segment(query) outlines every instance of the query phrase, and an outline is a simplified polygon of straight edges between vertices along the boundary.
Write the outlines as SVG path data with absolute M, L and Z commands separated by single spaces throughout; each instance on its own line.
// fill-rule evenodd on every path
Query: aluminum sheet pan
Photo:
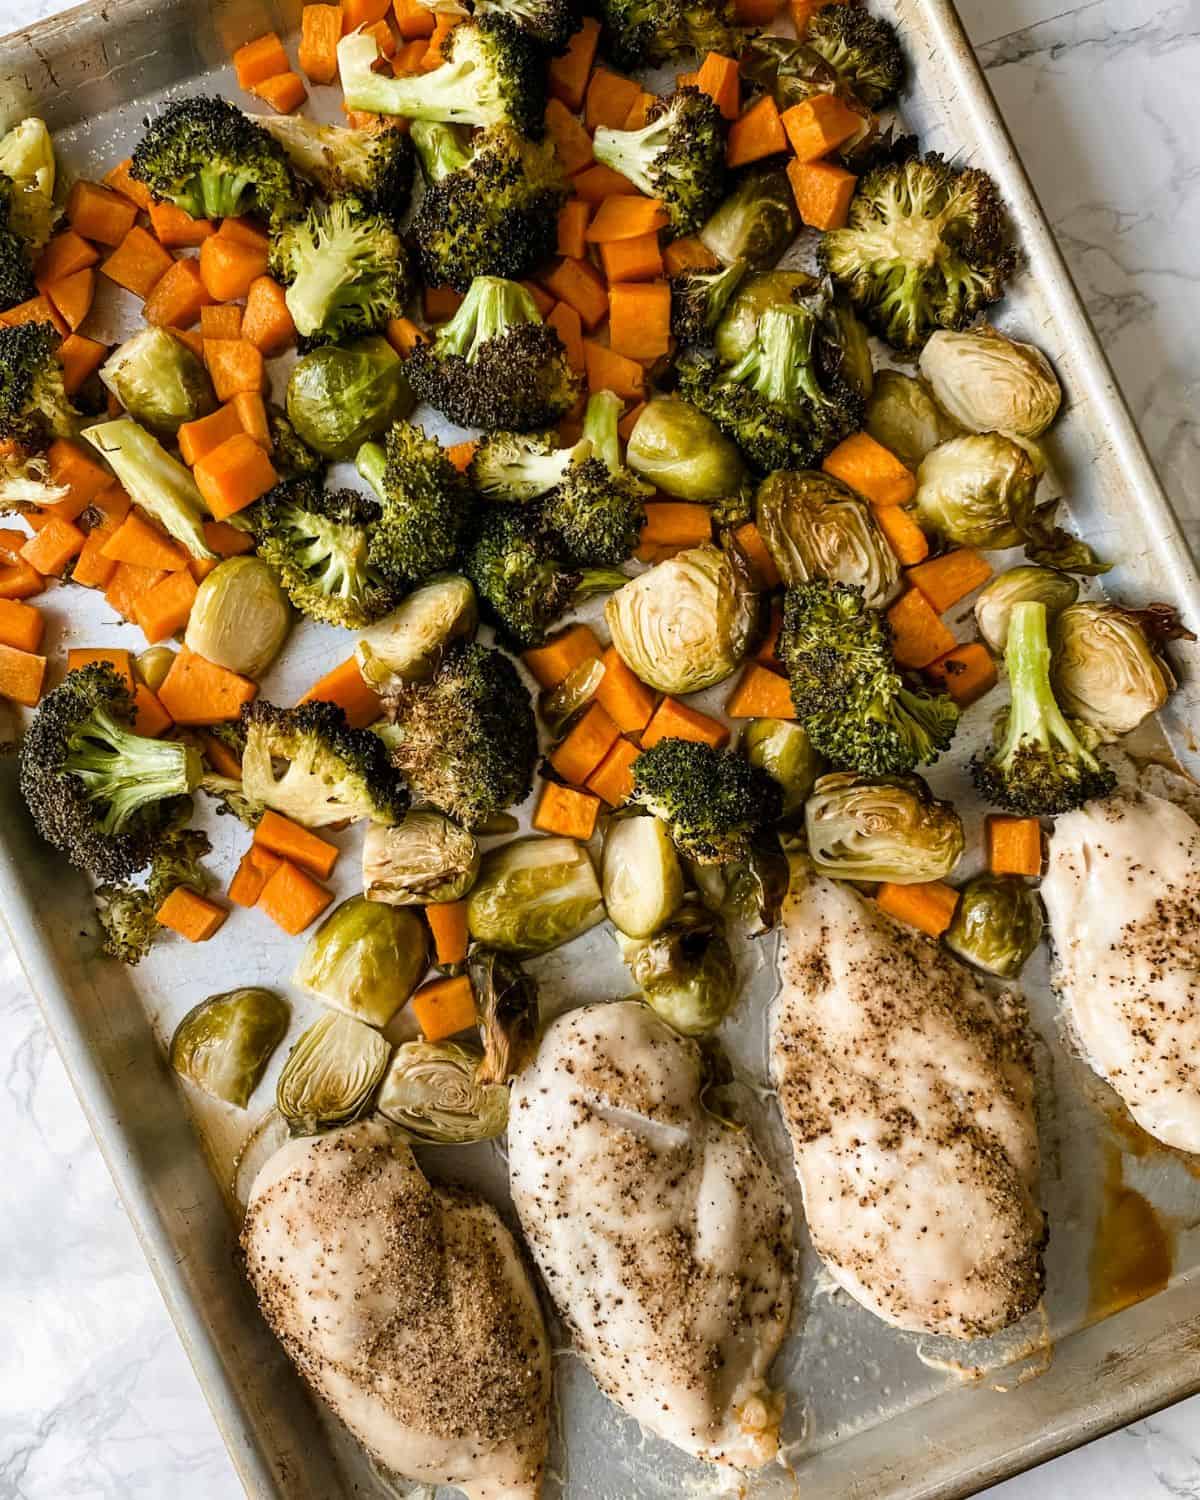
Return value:
M 791 1393 L 785 1437 L 788 1464 L 746 1483 L 747 1500 L 811 1494 L 826 1500 L 941 1500 L 967 1494 L 1200 1389 L 1200 1168 L 1131 1132 L 1111 1097 L 1059 1040 L 1043 959 L 1023 975 L 1039 1037 L 1045 1203 L 1053 1226 L 1045 1315 L 1001 1339 L 968 1348 L 896 1334 L 827 1286 L 801 1229 L 801 1310 L 776 1371 Z M 89 893 L 32 834 L 17 793 L 11 759 L 0 765 L 0 885 L 12 937 L 246 1489 L 255 1500 L 334 1500 L 390 1494 L 338 1427 L 315 1408 L 257 1315 L 236 1264 L 235 1162 L 271 1094 L 279 1057 L 246 1117 L 183 1092 L 165 1066 L 162 1041 L 197 998 L 235 983 L 269 983 L 294 1000 L 293 1037 L 318 1008 L 287 982 L 300 947 L 253 913 L 236 911 L 211 948 L 167 941 L 134 972 L 99 959 Z M 1069 402 L 1051 440 L 1054 476 L 1076 523 L 1104 553 L 1122 559 L 1105 586 L 1133 603 L 1165 598 L 1200 620 L 1200 580 L 949 0 L 875 0 L 902 28 L 915 79 L 904 112 L 926 146 L 985 166 L 996 178 L 1016 222 L 1026 265 L 996 321 L 1044 347 L 1060 371 Z M 299 11 L 250 0 L 127 0 L 83 6 L 0 42 L 0 124 L 37 110 L 54 128 L 66 177 L 98 174 L 129 148 L 144 112 L 173 91 L 204 85 L 237 97 L 227 60 L 234 47 L 269 28 L 293 31 Z M 569 1500 L 699 1500 L 722 1492 L 712 1473 L 644 1434 L 600 1397 L 580 1364 L 566 1352 L 556 1360 L 558 1431 L 547 1494 Z M 763 1014 L 775 984 L 771 944 L 739 948 L 746 998 L 723 1032 L 761 1141 L 792 1185 L 782 1126 L 764 1090 Z M 1093 1272 L 1115 1205 L 1137 1201 L 1173 1270 L 1158 1294 L 1098 1321 Z M 535 964 L 550 1009 L 623 993 L 629 987 L 611 941 L 601 929 Z M 97 594 L 76 590 L 44 597 L 56 672 L 69 644 L 140 646 L 140 633 L 116 619 Z M 1175 756 L 1199 774 L 1200 664 L 1194 647 L 1178 652 L 1184 680 L 1156 733 L 1141 739 L 1142 764 Z M 264 696 L 287 703 L 350 648 L 346 635 L 306 624 L 264 684 Z M 504 1207 L 505 1160 L 497 1146 L 424 1153 L 430 1172 L 474 1182 Z M 931 777 L 937 791 L 972 805 L 960 763 L 990 716 L 980 709 L 965 724 L 954 761 Z M 228 879 L 245 834 L 205 808 L 218 877 Z M 107 287 L 97 307 L 104 337 L 132 328 L 129 306 Z M 342 835 L 348 849 L 335 879 L 341 897 L 357 884 L 354 836 Z M 963 868 L 967 874 L 981 861 L 976 839 Z

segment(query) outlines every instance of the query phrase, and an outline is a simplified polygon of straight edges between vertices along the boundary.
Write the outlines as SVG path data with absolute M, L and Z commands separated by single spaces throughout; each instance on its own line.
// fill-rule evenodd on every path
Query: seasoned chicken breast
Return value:
M 834 1277 L 858 1302 L 900 1329 L 965 1339 L 989 1335 L 1018 1320 L 1038 1302 L 1043 1286 L 1044 1221 L 1037 1202 L 1039 1156 L 1034 1110 L 1034 1081 L 1023 1004 L 1016 996 L 993 996 L 934 942 L 894 921 L 847 885 L 798 871 L 784 910 L 781 989 L 770 1014 L 770 1070 L 789 1132 L 813 1244 Z
M 247 1269 L 267 1320 L 301 1373 L 385 1470 L 414 1479 L 456 1486 L 472 1500 L 531 1500 L 539 1494 L 547 1444 L 550 1381 L 549 1352 L 537 1297 L 512 1237 L 491 1206 L 464 1192 L 430 1185 L 399 1134 L 377 1122 L 360 1122 L 327 1135 L 293 1140 L 267 1162 L 254 1183 L 242 1237 Z
M 734 1130 L 707 1113 L 701 1103 L 701 1050 L 673 1031 L 639 1001 L 588 1006 L 558 1018 L 547 1031 L 535 1062 L 514 1082 L 509 1132 L 510 1184 L 522 1227 L 560 1314 L 571 1330 L 580 1353 L 604 1393 L 647 1428 L 694 1456 L 739 1467 L 759 1467 L 776 1454 L 782 1400 L 767 1389 L 766 1372 L 788 1329 L 792 1299 L 791 1214 L 780 1185 L 745 1131 Z
M 1142 1128 L 1169 1146 L 1200 1153 L 1200 826 L 1174 803 L 1145 793 L 1123 792 L 1057 819 L 1050 843 L 1048 870 L 1042 886 L 1055 952 L 1055 978 L 1067 1024 L 1090 1066 L 1113 1087 Z

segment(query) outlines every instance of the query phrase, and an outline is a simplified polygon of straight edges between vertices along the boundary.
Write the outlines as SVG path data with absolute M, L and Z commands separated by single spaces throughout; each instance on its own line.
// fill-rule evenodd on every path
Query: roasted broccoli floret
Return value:
M 904 59 L 896 29 L 888 22 L 873 15 L 860 4 L 825 6 L 810 18 L 803 34 L 803 43 L 817 52 L 835 71 L 842 86 L 873 110 L 892 102 L 903 84 L 905 71 Z
M 369 551 L 370 529 L 379 523 L 382 508 L 369 497 L 351 489 L 327 490 L 317 477 L 301 477 L 281 482 L 246 513 L 260 557 L 275 569 L 293 605 L 308 617 L 359 630 L 385 615 L 399 600 L 400 581 L 391 579 L 372 563 Z
M 295 114 L 251 117 L 254 123 L 269 133 L 282 146 L 292 166 L 331 199 L 350 194 L 358 198 L 369 212 L 378 213 L 398 222 L 409 206 L 415 174 L 415 153 L 408 133 L 389 125 L 372 130 L 325 125 Z
M 283 410 L 272 405 L 268 409 L 268 421 L 272 442 L 271 454 L 273 467 L 284 478 L 324 475 L 326 461 L 304 442 Z
M 520 27 L 503 14 L 489 13 L 455 25 L 443 48 L 446 61 L 430 72 L 416 76 L 390 77 L 372 71 L 378 53 L 376 39 L 364 32 L 351 32 L 338 45 L 338 64 L 347 109 L 479 127 L 507 124 L 531 139 L 542 139 L 546 96 L 544 56 Z
M 0 172 L 0 310 L 6 310 L 33 297 L 36 293 L 29 250 L 24 240 L 11 227 L 11 211 L 15 190 L 12 180 Z
M 247 740 L 242 760 L 244 796 L 311 828 L 362 819 L 390 826 L 402 820 L 409 806 L 409 794 L 403 778 L 391 763 L 384 742 L 369 730 L 349 728 L 344 711 L 332 702 L 312 701 L 287 709 L 258 699 L 241 711 Z
M 375 490 L 381 502 L 381 515 L 369 531 L 369 558 L 385 575 L 414 584 L 434 573 L 452 567 L 459 554 L 473 508 L 470 486 L 449 460 L 442 445 L 411 423 L 397 422 L 389 431 L 385 444 L 365 443 L 355 459 L 359 472 Z
M 58 335 L 49 323 L 26 323 L 0 328 L 0 511 L 25 511 L 31 506 L 51 504 L 65 497 L 67 490 L 52 479 L 45 452 L 54 436 L 72 436 L 78 429 L 80 417 L 64 391 L 62 369 L 57 357 Z
M 199 861 L 212 850 L 210 840 L 201 830 L 177 829 L 164 834 L 154 853 L 146 882 L 141 885 L 130 882 L 101 884 L 96 890 L 97 912 L 102 932 L 102 945 L 105 953 L 129 965 L 135 965 L 146 956 L 156 937 L 166 930 L 157 922 L 157 912 L 171 891 L 182 885 L 201 893 L 207 888 L 210 879 Z
M 633 182 L 642 192 L 661 201 L 669 218 L 671 232 L 678 237 L 696 232 L 721 201 L 726 185 L 726 122 L 713 100 L 694 86 L 685 86 L 652 108 L 647 125 L 638 130 L 616 130 L 601 126 L 594 133 L 595 158 Z
M 798 304 L 770 306 L 760 316 L 753 342 L 738 362 L 725 370 L 714 356 L 691 350 L 678 365 L 680 393 L 736 441 L 749 461 L 762 472 L 812 467 L 845 436 L 861 427 L 865 401 L 841 373 L 842 352 L 832 319 L 819 318 L 813 308 Z
M 1004 210 L 992 179 L 980 169 L 954 167 L 935 153 L 876 169 L 860 179 L 845 227 L 825 233 L 819 245 L 820 260 L 871 328 L 896 349 L 919 349 L 936 329 L 962 329 L 1001 295 L 1017 258 L 1008 243 Z
M 711 272 L 687 271 L 670 278 L 671 304 L 671 331 L 682 345 L 708 344 L 728 304 L 738 289 L 747 272 L 745 261 L 737 260 L 731 265 Z
M 202 772 L 201 759 L 194 749 L 177 741 L 149 739 L 132 732 L 133 700 L 126 684 L 109 664 L 97 663 L 74 671 L 39 704 L 19 752 L 20 788 L 40 834 L 76 866 L 101 881 L 124 882 L 151 862 L 166 831 L 175 824 Z
M 433 341 L 414 348 L 405 365 L 412 391 L 462 426 L 526 431 L 554 424 L 573 404 L 580 387 L 557 332 L 543 323 L 530 293 L 515 282 L 493 277 L 476 277 L 455 315 L 439 329 Z
M 465 293 L 475 276 L 522 277 L 554 255 L 557 241 L 556 217 L 567 193 L 552 143 L 531 144 L 506 125 L 492 128 L 466 147 L 454 127 L 434 122 L 416 121 L 411 132 L 429 186 L 410 228 L 423 276 L 428 285 L 448 284 Z
M 740 53 L 743 39 L 731 0 L 601 0 L 597 10 L 603 23 L 605 52 L 622 68 L 630 70 L 646 65 L 663 63 L 684 52 L 694 51 L 702 57 L 709 51 L 736 57 Z
M 891 649 L 891 630 L 883 614 L 865 606 L 861 587 L 815 579 L 790 587 L 785 596 L 779 651 L 789 676 L 796 715 L 814 744 L 836 767 L 874 776 L 906 773 L 916 766 L 933 762 L 951 743 L 959 713 L 947 694 L 932 694 L 900 674 Z
M 430 681 L 405 683 L 386 702 L 387 711 L 398 731 L 392 740 L 392 758 L 418 794 L 468 828 L 480 826 L 499 811 L 522 802 L 529 794 L 538 753 L 538 739 L 531 699 L 512 662 L 503 653 L 477 644 L 460 644 L 447 649 Z
M 780 819 L 783 799 L 778 783 L 739 753 L 688 740 L 667 737 L 637 757 L 632 766 L 633 790 L 630 800 L 662 820 L 677 848 L 685 857 L 703 866 L 748 860 L 754 836 Z
M 270 265 L 274 275 L 287 285 L 285 300 L 300 335 L 307 340 L 335 341 L 378 330 L 391 317 L 400 316 L 414 288 L 407 252 L 389 216 L 371 212 L 359 198 L 345 197 L 310 208 L 305 215 L 284 225 L 272 238 Z
M 578 0 L 475 0 L 473 12 L 477 16 L 490 13 L 500 14 L 508 18 L 540 48 L 550 55 L 558 55 L 564 51 L 569 39 L 581 24 L 581 6 Z
M 219 803 L 217 810 L 218 815 L 231 815 L 248 828 L 255 829 L 266 811 L 264 804 L 246 796 L 241 779 L 205 772 L 199 784 L 199 789 Z
M 1076 727 L 1064 716 L 1054 695 L 1050 677 L 1051 653 L 1048 642 L 1045 604 L 1025 601 L 1014 606 L 1009 619 L 1005 656 L 1011 699 L 1001 736 L 993 747 L 971 760 L 971 772 L 977 788 L 985 800 L 1024 816 L 1049 817 L 1069 812 L 1090 800 L 1108 795 L 1116 785 L 1116 774 L 1083 745 Z
M 303 192 L 281 145 L 227 100 L 197 95 L 171 104 L 157 118 L 147 121 L 146 133 L 133 152 L 129 175 L 146 185 L 156 198 L 166 199 L 196 218 L 234 217 L 256 212 L 275 222 L 298 211 Z

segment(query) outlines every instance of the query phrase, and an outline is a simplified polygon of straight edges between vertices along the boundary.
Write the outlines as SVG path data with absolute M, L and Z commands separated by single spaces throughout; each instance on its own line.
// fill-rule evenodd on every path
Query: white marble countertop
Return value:
M 0 1184 L 0 1500 L 236 1500 L 242 1492 L 11 950 L 0 934 L 0 1138 L 6 1145 Z M 1165 483 L 1196 547 L 1200 547 L 1200 100 L 1200 0 L 959 0 L 965 21 Z M 1200 1500 L 1200 1401 L 1199 1397 L 989 1492 L 998 1500 L 1089 1500 L 1098 1491 L 1126 1500 Z M 0 0 L 0 34 L 62 7 L 53 0 Z

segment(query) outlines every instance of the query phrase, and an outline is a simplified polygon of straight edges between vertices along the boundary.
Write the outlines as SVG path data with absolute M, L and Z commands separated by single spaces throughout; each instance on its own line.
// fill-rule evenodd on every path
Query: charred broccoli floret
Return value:
M 400 316 L 414 288 L 406 250 L 389 216 L 371 212 L 359 198 L 345 197 L 309 209 L 305 215 L 284 225 L 272 238 L 271 270 L 287 287 L 285 300 L 300 335 L 307 340 L 335 341 L 375 331 L 392 317 Z
M 804 44 L 815 51 L 834 69 L 843 88 L 875 110 L 893 101 L 903 84 L 905 73 L 904 59 L 896 29 L 888 22 L 873 15 L 861 5 L 830 5 L 818 10 L 808 22 L 803 35 Z
M 259 556 L 274 568 L 293 605 L 309 617 L 351 629 L 361 629 L 383 616 L 399 601 L 400 585 L 372 562 L 370 555 L 370 531 L 380 521 L 381 507 L 365 495 L 350 489 L 326 490 L 318 477 L 303 477 L 282 481 L 247 512 Z
M 475 276 L 522 277 L 554 255 L 557 241 L 556 220 L 566 191 L 552 143 L 529 143 L 507 126 L 494 127 L 465 147 L 454 128 L 434 122 L 416 121 L 411 132 L 429 186 L 410 228 L 423 276 L 428 285 L 448 284 L 465 293 Z
M 122 678 L 108 664 L 98 663 L 73 671 L 39 704 L 20 750 L 19 773 L 22 792 L 41 837 L 65 854 L 72 864 L 101 881 L 124 882 L 151 862 L 165 833 L 173 826 L 203 771 L 197 751 L 179 742 L 146 738 L 133 732 L 133 698 Z
M 1090 800 L 1108 795 L 1117 784 L 1114 772 L 1087 749 L 1055 699 L 1050 677 L 1051 653 L 1048 642 L 1045 604 L 1025 601 L 1014 606 L 1009 619 L 1005 656 L 1012 699 L 1000 740 L 984 754 L 973 757 L 970 768 L 977 788 L 985 800 L 1024 816 L 1053 816 L 1069 812 Z
M 6 310 L 33 297 L 36 293 L 29 249 L 25 241 L 12 227 L 11 212 L 15 189 L 11 179 L 0 171 L 0 310 Z
M 73 435 L 78 429 L 80 417 L 65 393 L 61 366 L 57 357 L 58 335 L 49 323 L 26 323 L 0 328 L 0 484 L 0 510 L 22 511 L 34 506 L 51 504 L 63 499 L 68 491 L 52 478 L 46 452 L 53 437 Z
M 409 206 L 415 174 L 415 153 L 408 132 L 388 126 L 376 129 L 358 129 L 322 124 L 298 115 L 252 116 L 253 122 L 269 133 L 282 146 L 292 166 L 331 199 L 350 194 L 358 198 L 367 210 L 399 221 Z
M 992 179 L 981 170 L 954 167 L 935 153 L 873 170 L 859 181 L 846 227 L 825 233 L 818 248 L 822 263 L 872 329 L 896 349 L 919 349 L 936 329 L 962 329 L 1001 295 L 1017 258 L 1007 242 L 1005 213 Z
M 433 341 L 414 348 L 405 365 L 412 390 L 452 420 L 464 426 L 525 431 L 554 424 L 574 403 L 580 383 L 567 362 L 566 352 L 556 331 L 544 325 L 530 293 L 515 282 L 498 278 L 477 276 L 454 316 L 439 329 Z
M 410 799 L 403 778 L 391 763 L 383 741 L 369 730 L 349 728 L 344 711 L 335 704 L 315 700 L 287 709 L 257 699 L 241 711 L 247 739 L 242 761 L 244 795 L 310 828 L 362 819 L 386 825 L 398 823 L 406 813 Z
M 578 0 L 475 0 L 473 11 L 476 16 L 491 13 L 503 15 L 510 20 L 540 48 L 550 55 L 558 55 L 564 51 L 570 37 L 579 27 L 581 20 L 581 6 Z
M 667 737 L 637 757 L 632 766 L 633 790 L 630 800 L 664 821 L 673 842 L 685 857 L 702 865 L 725 864 L 748 859 L 755 836 L 780 819 L 783 799 L 778 783 L 739 753 L 688 740 Z
M 417 792 L 467 828 L 478 827 L 499 811 L 522 802 L 529 794 L 538 753 L 538 739 L 531 699 L 512 662 L 503 653 L 477 644 L 462 644 L 448 648 L 430 681 L 403 683 L 385 705 L 398 731 L 392 743 L 392 758 Z
M 713 355 L 691 351 L 678 363 L 680 393 L 733 439 L 751 463 L 762 472 L 812 467 L 843 438 L 861 426 L 865 401 L 841 373 L 842 353 L 833 321 L 819 318 L 812 308 L 799 304 L 770 306 L 759 318 L 753 342 L 739 361 L 725 370 Z
M 95 891 L 104 953 L 129 965 L 135 965 L 148 953 L 155 939 L 165 930 L 157 921 L 157 912 L 171 891 L 182 885 L 201 893 L 208 887 L 209 878 L 199 861 L 212 850 L 210 840 L 201 830 L 178 829 L 166 833 L 159 843 L 151 861 L 148 877 L 142 886 L 130 882 L 101 884 Z
M 530 139 L 542 139 L 546 98 L 544 56 L 517 24 L 501 13 L 489 13 L 455 25 L 443 48 L 446 61 L 431 71 L 417 76 L 391 77 L 372 71 L 378 54 L 374 37 L 357 31 L 344 37 L 337 48 L 339 69 L 347 109 L 479 127 L 507 124 Z
M 369 559 L 388 576 L 414 583 L 455 564 L 473 508 L 470 487 L 448 458 L 442 446 L 412 423 L 398 422 L 389 431 L 385 445 L 367 442 L 359 450 L 355 461 L 360 474 L 369 482 L 381 501 L 381 514 L 369 533 Z
M 708 343 L 727 306 L 747 274 L 746 263 L 739 259 L 730 265 L 711 272 L 687 271 L 670 278 L 671 304 L 671 332 L 684 345 Z
M 275 222 L 296 212 L 302 201 L 302 189 L 280 144 L 227 100 L 198 95 L 172 103 L 156 119 L 148 120 L 146 132 L 133 153 L 129 175 L 146 185 L 156 198 L 168 200 L 195 218 L 226 218 L 257 212 Z
M 694 51 L 702 56 L 711 51 L 737 57 L 741 51 L 742 37 L 731 0 L 601 0 L 597 10 L 603 23 L 605 52 L 622 68 L 630 70 L 646 65 L 663 63 L 684 52 Z
M 779 651 L 789 676 L 796 715 L 808 733 L 811 743 L 837 767 L 873 776 L 900 774 L 934 761 L 949 746 L 957 725 L 958 711 L 947 694 L 933 695 L 901 674 L 892 653 L 890 628 L 883 614 L 865 606 L 862 587 L 814 579 L 786 591 Z
M 661 201 L 668 216 L 672 234 L 680 236 L 696 232 L 721 201 L 726 185 L 726 122 L 712 99 L 693 86 L 686 86 L 653 107 L 647 124 L 640 130 L 617 130 L 601 127 L 595 131 L 593 144 L 596 159 L 621 174 L 646 194 Z

